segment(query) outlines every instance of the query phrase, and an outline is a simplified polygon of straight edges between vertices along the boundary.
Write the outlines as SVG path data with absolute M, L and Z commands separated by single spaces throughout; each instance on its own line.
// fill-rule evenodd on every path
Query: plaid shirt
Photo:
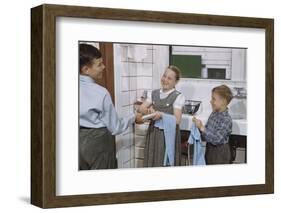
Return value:
M 232 119 L 228 112 L 228 110 L 223 111 L 225 112 L 212 112 L 208 119 L 208 120 L 205 126 L 205 130 L 202 134 L 203 140 L 214 145 L 224 144 L 228 143 L 229 137 L 232 131 Z

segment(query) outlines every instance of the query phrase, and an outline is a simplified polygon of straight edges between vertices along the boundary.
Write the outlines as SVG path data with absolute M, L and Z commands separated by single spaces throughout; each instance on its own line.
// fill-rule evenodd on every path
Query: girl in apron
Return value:
M 181 121 L 182 114 L 182 110 L 185 101 L 185 97 L 179 92 L 175 88 L 176 83 L 180 80 L 180 70 L 175 66 L 169 66 L 166 70 L 161 78 L 161 89 L 153 90 L 151 94 L 148 94 L 148 97 L 142 105 L 140 106 L 139 111 L 143 115 L 151 113 L 155 113 L 155 115 L 152 119 L 149 126 L 146 137 L 146 142 L 144 152 L 144 167 L 159 167 L 164 166 L 165 150 L 166 150 L 164 130 L 159 128 L 154 125 L 157 120 L 161 119 L 164 113 L 175 116 L 176 124 L 176 130 L 174 148 L 174 157 L 173 161 L 175 166 L 180 166 L 181 152 L 180 147 L 181 141 L 179 125 Z

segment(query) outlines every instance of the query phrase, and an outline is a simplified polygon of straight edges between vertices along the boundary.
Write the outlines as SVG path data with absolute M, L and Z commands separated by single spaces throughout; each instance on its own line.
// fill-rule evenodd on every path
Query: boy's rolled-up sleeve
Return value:
M 124 118 L 119 118 L 115 108 L 112 102 L 111 98 L 109 94 L 108 94 L 104 97 L 103 104 L 103 110 L 100 119 L 111 133 L 112 135 L 116 135 L 120 134 L 126 130 L 130 124 L 134 123 L 135 119 L 135 115 L 133 113 L 129 115 Z

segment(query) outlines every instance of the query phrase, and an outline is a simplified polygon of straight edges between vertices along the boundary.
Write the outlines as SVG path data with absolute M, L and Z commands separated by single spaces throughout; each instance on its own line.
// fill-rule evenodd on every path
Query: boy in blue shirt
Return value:
M 203 140 L 207 142 L 206 147 L 205 159 L 207 165 L 214 164 L 227 164 L 231 163 L 231 153 L 229 143 L 229 137 L 232 131 L 232 119 L 228 111 L 227 105 L 229 104 L 233 97 L 232 93 L 229 87 L 222 85 L 217 87 L 213 88 L 212 93 L 211 105 L 213 111 L 209 117 L 207 122 L 205 126 L 203 125 L 202 121 L 194 117 L 193 120 L 201 132 L 201 137 L 202 135 Z
M 116 153 L 114 135 L 117 135 L 125 131 L 129 125 L 133 124 L 135 120 L 135 115 L 131 114 L 124 118 L 119 118 L 116 111 L 109 93 L 108 90 L 95 82 L 103 77 L 103 73 L 105 69 L 101 53 L 97 48 L 91 45 L 81 43 L 79 46 L 79 65 L 80 83 L 79 120 L 80 124 L 79 137 L 79 170 L 106 169 L 110 169 L 117 168 L 116 159 Z

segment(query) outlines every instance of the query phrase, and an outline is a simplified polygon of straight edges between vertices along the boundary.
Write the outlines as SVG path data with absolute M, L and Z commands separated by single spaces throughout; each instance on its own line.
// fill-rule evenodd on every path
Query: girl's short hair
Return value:
M 180 81 L 179 80 L 181 76 L 181 71 L 178 67 L 174 65 L 171 65 L 166 68 L 171 70 L 175 73 L 176 77 L 176 81 Z
M 82 43 L 80 44 L 79 45 L 79 71 L 81 72 L 82 67 L 86 65 L 91 65 L 93 63 L 94 59 L 98 59 L 102 57 L 102 55 L 100 51 L 95 47 L 91 45 Z
M 221 86 L 218 86 L 212 89 L 212 92 L 217 94 L 221 97 L 225 99 L 227 102 L 227 104 L 229 104 L 233 97 L 232 91 L 231 90 L 228 86 L 224 85 L 219 85 Z

